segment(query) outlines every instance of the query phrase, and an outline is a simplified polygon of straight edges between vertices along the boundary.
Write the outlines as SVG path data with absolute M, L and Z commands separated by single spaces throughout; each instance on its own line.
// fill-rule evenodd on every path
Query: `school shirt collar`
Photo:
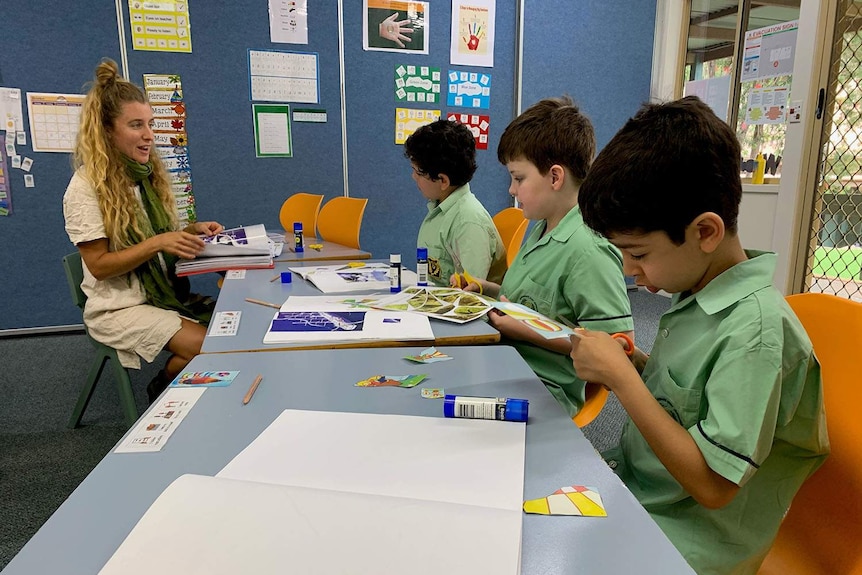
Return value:
M 444 201 L 432 200 L 427 202 L 428 211 L 431 212 L 438 208 L 443 213 L 444 213 L 453 208 L 459 203 L 459 201 L 471 193 L 469 182 L 455 189 Z
M 585 225 L 581 216 L 579 206 L 576 205 L 563 217 L 555 228 L 540 238 L 535 245 L 537 246 L 546 244 L 553 240 L 560 243 L 566 243 L 575 232 Z M 547 227 L 547 220 L 542 220 L 539 224 L 543 229 Z
M 718 313 L 737 303 L 757 291 L 772 286 L 777 257 L 775 253 L 753 250 L 745 250 L 748 260 L 738 263 L 711 280 L 702 290 L 680 302 L 680 294 L 674 294 L 671 309 L 686 307 L 695 301 L 706 314 L 711 315 Z

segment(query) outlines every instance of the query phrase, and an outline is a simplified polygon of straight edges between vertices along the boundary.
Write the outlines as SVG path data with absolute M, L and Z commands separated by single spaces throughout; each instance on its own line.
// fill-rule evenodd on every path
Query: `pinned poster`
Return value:
M 752 88 L 748 95 L 748 102 L 746 108 L 746 124 L 783 124 L 786 118 L 788 87 L 765 87 L 763 88 Z
M 7 162 L 7 156 L 5 150 L 5 139 L 8 135 L 0 134 L 0 216 L 9 216 L 12 212 L 11 195 L 11 191 L 9 183 L 9 170 Z
M 16 131 L 24 131 L 24 126 L 21 92 L 19 88 L 8 88 L 0 87 L 0 131 L 6 131 L 7 135 Z
M 396 65 L 394 78 L 395 97 L 398 102 L 419 103 L 440 103 L 441 77 L 440 69 L 435 67 L 408 65 Z
M 798 19 L 753 30 L 746 32 L 743 50 L 743 61 L 740 82 L 745 82 L 754 80 L 786 75 L 792 75 L 794 66 L 795 50 L 798 28 Z
M 449 84 L 447 102 L 447 106 L 474 108 L 488 109 L 490 105 L 490 94 L 491 74 L 450 70 L 448 74 Z
M 486 115 L 481 115 L 462 113 L 448 113 L 447 120 L 460 123 L 466 126 L 470 129 L 474 136 L 476 144 L 476 149 L 486 150 L 488 147 L 488 138 L 490 122 L 490 116 Z
M 132 42 L 134 50 L 192 53 L 191 42 L 188 0 L 182 0 L 178 1 L 168 0 L 145 1 L 141 0 L 129 0 L 129 8 Z
M 270 42 L 277 43 L 308 44 L 307 7 L 307 0 L 269 0 Z
M 77 136 L 81 112 L 85 96 L 78 94 L 63 94 L 27 92 L 28 110 L 32 143 L 32 150 L 38 152 L 72 152 Z M 7 144 L 12 140 L 7 140 Z
M 487 67 L 493 67 L 495 16 L 495 0 L 453 0 L 452 5 L 451 39 L 450 48 L 450 63 L 454 65 L 465 65 Z
M 319 103 L 319 74 L 318 53 L 311 53 L 248 49 L 250 85 L 250 100 L 254 101 Z
M 395 113 L 395 143 L 401 145 L 405 142 L 408 137 L 420 127 L 440 119 L 441 115 L 440 110 L 396 108 Z
M 364 0 L 363 13 L 363 50 L 397 52 L 416 54 L 429 54 L 429 2 L 393 0 Z
M 267 157 L 292 157 L 292 145 L 290 119 L 290 109 L 288 105 L 274 105 L 252 104 L 254 121 L 254 132 L 256 157 L 260 158 Z
M 192 189 L 192 178 L 189 159 L 186 123 L 186 108 L 180 75 L 173 74 L 143 74 L 143 80 L 145 92 L 153 110 L 154 120 L 154 142 L 158 153 L 169 175 L 180 218 L 181 226 L 196 221 L 196 213 L 194 197 Z

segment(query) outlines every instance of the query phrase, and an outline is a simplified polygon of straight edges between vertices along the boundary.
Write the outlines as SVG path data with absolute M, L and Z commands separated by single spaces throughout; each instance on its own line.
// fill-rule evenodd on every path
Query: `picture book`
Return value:
M 459 289 L 440 287 L 416 286 L 405 289 L 399 293 L 389 296 L 385 296 L 370 304 L 375 309 L 416 312 L 434 318 L 457 323 L 465 323 L 479 318 L 486 314 L 492 307 L 493 300 L 484 297 L 472 292 L 466 292 Z
M 239 371 L 206 371 L 202 372 L 181 372 L 170 384 L 171 387 L 220 387 L 230 385 L 239 373 Z
M 101 570 L 102 575 L 149 575 L 155 573 L 205 573 L 209 575 L 307 573 L 324 575 L 361 574 L 465 575 L 479 573 L 515 575 L 520 572 L 522 531 L 526 425 L 493 421 L 379 414 L 286 410 L 215 476 L 180 475 L 155 499 Z
M 287 299 L 273 319 L 264 337 L 264 343 L 302 343 L 360 341 L 433 341 L 434 335 L 427 317 L 396 311 L 376 310 L 346 302 L 333 301 L 333 297 L 319 296 L 292 296 Z
M 358 291 L 388 291 L 390 287 L 388 273 L 390 268 L 386 263 L 373 262 L 367 263 L 357 262 L 349 264 L 318 266 L 293 267 L 289 269 L 314 285 L 324 293 L 340 293 Z M 402 269 L 402 286 L 409 285 L 415 285 L 417 277 L 414 271 Z
M 274 267 L 273 258 L 281 253 L 283 242 L 279 243 L 268 236 L 264 224 L 225 229 L 214 236 L 200 236 L 205 244 L 204 250 L 195 258 L 189 260 L 183 259 L 176 263 L 176 274 L 182 276 L 235 269 L 270 269 Z

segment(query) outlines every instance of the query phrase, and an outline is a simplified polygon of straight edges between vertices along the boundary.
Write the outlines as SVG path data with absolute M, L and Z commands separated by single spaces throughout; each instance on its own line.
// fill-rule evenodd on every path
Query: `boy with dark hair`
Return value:
M 665 104 L 644 106 L 616 135 L 597 158 L 582 187 L 580 200 L 585 222 L 623 251 L 625 271 L 652 292 L 662 289 L 675 294 L 670 308 L 660 320 L 659 333 L 649 358 L 638 352 L 633 366 L 617 343 L 602 333 L 585 331 L 572 338 L 572 360 L 579 376 L 612 389 L 629 414 L 619 447 L 602 454 L 698 574 L 756 574 L 798 487 L 823 463 L 829 451 L 819 367 L 804 329 L 772 283 L 775 254 L 743 250 L 735 229 L 741 194 L 738 142 L 733 131 L 695 96 Z
M 439 120 L 421 127 L 408 137 L 404 145 L 405 156 L 410 160 L 413 170 L 412 176 L 422 194 L 427 200 L 428 213 L 421 224 L 416 246 L 427 248 L 429 277 L 436 286 L 448 286 L 450 277 L 455 273 L 467 272 L 477 278 L 500 282 L 507 268 L 505 249 L 491 217 L 471 191 L 469 183 L 476 169 L 474 136 L 467 126 L 446 120 Z
M 578 191 L 595 153 L 595 137 L 591 122 L 568 97 L 541 100 L 525 111 L 505 129 L 498 147 L 498 160 L 509 169 L 512 180 L 509 193 L 518 200 L 526 218 L 537 221 L 501 284 L 482 281 L 483 293 L 522 304 L 553 319 L 561 318 L 597 330 L 632 333 L 633 326 L 620 253 L 603 238 L 598 237 L 584 225 L 578 206 Z M 546 339 L 519 321 L 505 315 L 491 314 L 488 319 L 515 347 L 571 417 L 576 415 L 585 400 L 585 382 L 577 377 L 568 355 L 572 347 L 567 339 Z

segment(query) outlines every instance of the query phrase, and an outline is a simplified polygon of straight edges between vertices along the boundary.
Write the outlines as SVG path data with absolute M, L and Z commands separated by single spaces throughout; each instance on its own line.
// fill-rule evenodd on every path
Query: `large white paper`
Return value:
M 218 473 L 218 477 L 358 493 L 403 497 L 520 511 L 522 507 L 526 424 L 481 420 L 418 417 L 395 415 L 285 410 L 266 430 Z
M 310 267 L 293 267 L 289 269 L 314 285 L 324 293 L 341 293 L 372 290 L 388 292 L 390 288 L 390 282 L 388 276 L 389 266 L 384 263 L 367 263 L 357 267 L 346 265 L 334 265 Z M 418 279 L 415 272 L 402 268 L 401 273 L 401 280 L 402 288 L 416 284 Z
M 421 575 L 495 573 L 518 574 L 522 512 L 391 497 L 273 485 L 191 475 L 185 475 L 173 482 L 153 504 L 100 573 L 104 575 L 149 575 L 160 573 L 213 575 L 302 573 L 319 575 L 327 574 Z
M 216 575 L 241 573 L 272 574 L 284 572 L 314 574 L 518 574 L 520 561 L 525 436 L 525 425 L 506 422 L 349 413 L 286 410 L 214 478 L 186 474 L 173 482 L 151 506 L 100 573 L 104 575 L 146 575 L 163 572 Z

